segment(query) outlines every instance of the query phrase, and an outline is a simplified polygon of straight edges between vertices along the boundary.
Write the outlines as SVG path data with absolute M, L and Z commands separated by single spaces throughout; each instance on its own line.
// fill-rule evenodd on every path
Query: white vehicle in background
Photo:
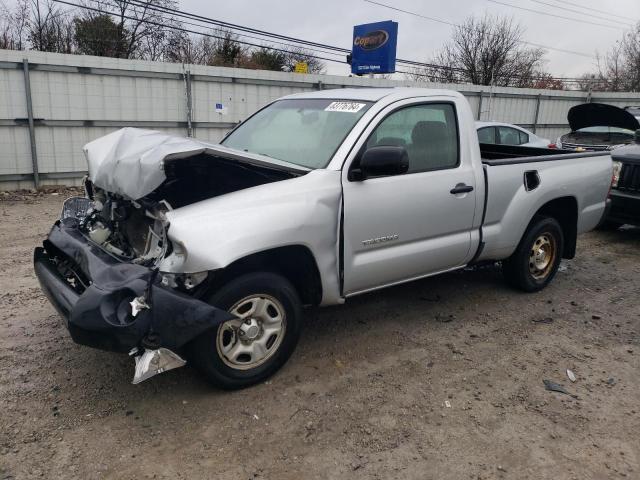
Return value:
M 487 144 L 513 145 L 536 148 L 549 148 L 551 143 L 549 139 L 542 138 L 527 130 L 518 126 L 512 124 L 497 122 L 476 122 L 476 127 L 478 134 L 479 142 Z

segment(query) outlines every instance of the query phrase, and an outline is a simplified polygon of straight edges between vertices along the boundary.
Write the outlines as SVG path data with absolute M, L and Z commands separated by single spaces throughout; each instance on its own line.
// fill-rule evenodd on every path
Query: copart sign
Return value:
M 352 73 L 359 75 L 369 73 L 395 73 L 395 69 L 398 23 L 390 21 L 384 21 L 370 24 L 358 25 L 354 27 L 351 61 Z

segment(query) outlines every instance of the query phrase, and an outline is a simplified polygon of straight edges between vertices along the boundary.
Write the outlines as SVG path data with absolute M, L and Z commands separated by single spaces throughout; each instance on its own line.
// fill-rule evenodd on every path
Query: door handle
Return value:
M 450 190 L 450 193 L 455 195 L 456 194 L 468 193 L 474 190 L 474 187 L 463 183 L 458 183 L 454 188 Z

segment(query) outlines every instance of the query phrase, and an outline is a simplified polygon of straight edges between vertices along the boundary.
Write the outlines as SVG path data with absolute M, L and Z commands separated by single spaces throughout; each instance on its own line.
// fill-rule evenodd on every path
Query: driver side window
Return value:
M 409 168 L 408 173 L 412 173 L 456 167 L 458 163 L 458 134 L 455 110 L 452 104 L 427 104 L 405 107 L 390 114 L 376 128 L 367 141 L 366 148 L 377 146 L 401 146 L 406 149 L 409 157 Z

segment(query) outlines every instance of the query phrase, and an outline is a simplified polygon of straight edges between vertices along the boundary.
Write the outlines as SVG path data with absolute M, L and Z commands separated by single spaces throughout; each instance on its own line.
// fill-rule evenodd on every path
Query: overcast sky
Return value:
M 181 10 L 229 22 L 343 47 L 350 48 L 353 25 L 385 20 L 393 20 L 399 22 L 398 58 L 427 61 L 436 50 L 450 38 L 453 27 L 440 23 L 368 3 L 363 0 L 270 0 L 232 0 L 228 1 L 180 0 Z M 621 37 L 627 25 L 640 20 L 640 0 L 573 0 L 568 3 L 563 0 L 498 0 L 502 3 L 553 14 L 549 16 L 501 5 L 488 0 L 375 0 L 394 7 L 453 23 L 461 23 L 467 16 L 488 13 L 506 15 L 521 23 L 525 30 L 524 40 L 560 49 L 571 50 L 595 57 L 596 51 L 603 53 Z M 547 50 L 547 69 L 555 76 L 576 76 L 594 69 L 595 58 Z M 327 62 L 327 73 L 349 74 L 349 67 Z M 603 26 L 573 21 L 561 17 L 567 17 L 607 25 Z M 608 11 L 608 15 L 582 9 L 578 6 Z M 586 12 L 582 16 L 572 11 L 549 7 L 553 4 L 566 9 Z

